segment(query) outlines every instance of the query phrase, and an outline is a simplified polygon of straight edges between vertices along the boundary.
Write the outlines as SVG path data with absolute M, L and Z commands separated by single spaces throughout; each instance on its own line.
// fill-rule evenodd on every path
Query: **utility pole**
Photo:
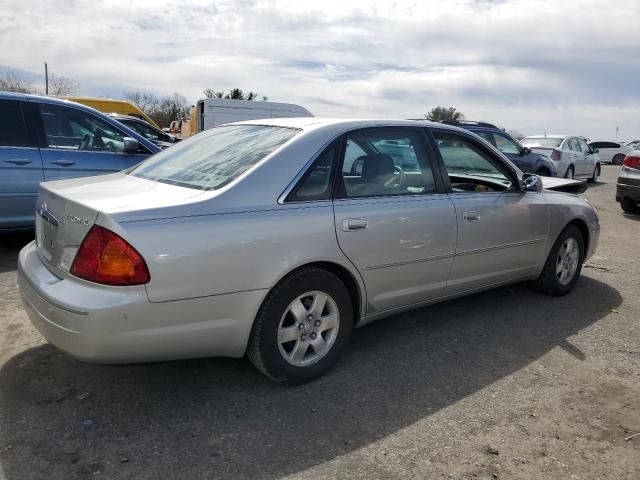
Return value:
M 45 94 L 47 95 L 49 94 L 48 85 L 48 67 L 47 62 L 44 62 L 45 70 Z
M 616 142 L 618 139 L 619 128 L 617 125 L 616 128 Z

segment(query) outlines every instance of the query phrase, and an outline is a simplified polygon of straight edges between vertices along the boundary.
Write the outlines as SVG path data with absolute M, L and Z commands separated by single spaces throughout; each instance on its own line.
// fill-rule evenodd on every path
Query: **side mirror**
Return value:
M 531 149 L 528 147 L 523 147 L 521 152 L 523 156 L 531 153 Z
M 527 174 L 523 177 L 522 188 L 524 192 L 530 192 L 541 193 L 543 188 L 542 182 L 542 178 L 540 176 L 533 174 Z
M 599 149 L 597 148 L 591 148 L 591 152 L 594 153 L 598 153 L 599 151 Z
M 130 137 L 125 137 L 123 138 L 124 144 L 124 152 L 127 153 L 138 153 L 140 149 L 139 141 L 135 139 Z

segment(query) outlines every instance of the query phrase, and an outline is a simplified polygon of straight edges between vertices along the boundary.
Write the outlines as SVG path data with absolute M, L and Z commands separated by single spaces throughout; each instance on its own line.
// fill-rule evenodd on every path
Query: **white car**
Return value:
M 596 141 L 588 143 L 591 149 L 597 152 L 601 162 L 608 162 L 617 165 L 623 165 L 624 157 L 634 149 L 629 145 L 627 145 L 620 143 L 608 141 Z
M 522 145 L 529 148 L 536 153 L 546 155 L 556 163 L 558 177 L 586 179 L 591 182 L 595 182 L 600 174 L 601 169 L 599 156 L 586 142 L 583 138 L 575 136 L 559 135 L 532 135 L 521 140 Z

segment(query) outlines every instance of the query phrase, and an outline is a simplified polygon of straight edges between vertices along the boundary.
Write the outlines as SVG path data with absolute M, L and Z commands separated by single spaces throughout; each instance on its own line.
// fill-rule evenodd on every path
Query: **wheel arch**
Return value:
M 570 225 L 577 227 L 581 233 L 583 237 L 584 243 L 584 255 L 586 255 L 589 250 L 589 240 L 590 242 L 589 233 L 589 229 L 587 223 L 583 220 L 579 218 L 575 218 L 568 223 L 565 227 L 565 229 Z

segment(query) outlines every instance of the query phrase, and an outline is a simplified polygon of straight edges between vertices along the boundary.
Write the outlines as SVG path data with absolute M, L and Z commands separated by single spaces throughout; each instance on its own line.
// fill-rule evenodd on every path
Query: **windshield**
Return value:
M 255 125 L 230 125 L 213 128 L 151 157 L 130 172 L 131 175 L 157 181 L 196 189 L 207 190 L 220 188 L 239 176 L 297 134 L 301 130 L 291 128 Z
M 524 138 L 521 142 L 522 145 L 531 148 L 558 148 L 564 139 L 565 138 L 549 137 L 543 137 L 541 138 Z

